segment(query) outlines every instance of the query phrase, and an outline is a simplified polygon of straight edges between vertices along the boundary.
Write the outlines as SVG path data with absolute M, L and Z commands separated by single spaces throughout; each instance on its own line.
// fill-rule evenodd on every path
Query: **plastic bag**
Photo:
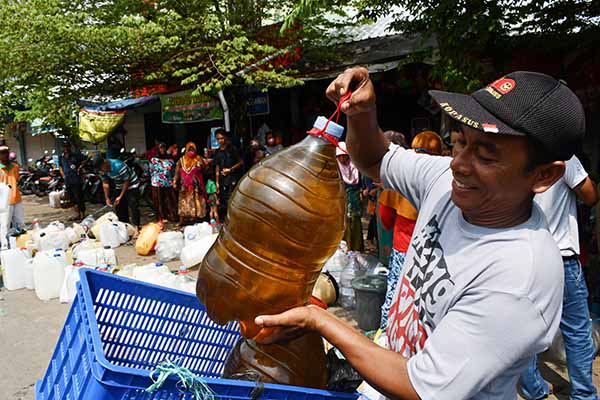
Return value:
M 346 359 L 338 357 L 337 349 L 333 348 L 328 351 L 326 359 L 327 361 L 327 366 L 329 373 L 329 380 L 327 386 L 327 390 L 342 392 L 354 392 L 363 381 L 363 379 L 360 374 L 356 371 Z
M 158 235 L 155 251 L 161 262 L 165 262 L 173 260 L 180 257 L 181 252 L 184 246 L 184 238 L 182 232 L 165 232 Z

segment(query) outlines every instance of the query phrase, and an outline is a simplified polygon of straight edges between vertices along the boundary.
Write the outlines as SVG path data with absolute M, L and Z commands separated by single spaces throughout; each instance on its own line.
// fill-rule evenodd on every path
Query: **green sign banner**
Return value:
M 162 122 L 175 124 L 199 122 L 204 121 L 219 120 L 223 120 L 223 112 L 219 100 L 207 94 L 192 95 L 192 90 L 180 92 L 161 96 L 162 118 Z

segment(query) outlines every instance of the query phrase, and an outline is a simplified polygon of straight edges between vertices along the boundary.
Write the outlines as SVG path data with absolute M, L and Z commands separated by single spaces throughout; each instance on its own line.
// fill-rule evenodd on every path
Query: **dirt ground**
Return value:
M 69 308 L 68 304 L 61 304 L 56 300 L 40 302 L 33 291 L 23 290 L 10 292 L 4 289 L 0 291 L 0 366 L 0 400 L 30 400 L 34 398 L 34 382 L 42 377 L 46 369 Z M 47 204 L 47 198 L 38 198 L 28 195 L 25 200 L 26 220 L 29 224 L 34 218 L 38 218 L 43 224 L 56 220 L 65 220 L 71 216 L 71 211 L 51 209 Z M 554 384 L 560 391 L 549 399 L 568 400 L 568 384 L 566 368 L 552 363 L 542 358 L 542 372 L 546 379 Z M 117 249 L 117 255 L 120 263 L 125 264 L 133 263 L 142 264 L 156 261 L 155 256 L 142 257 L 137 255 L 132 244 Z M 600 387 L 600 359 L 596 358 L 594 365 L 594 380 L 596 387 Z M 353 319 L 350 312 L 334 308 L 333 312 L 348 320 Z M 143 210 L 143 224 L 153 217 L 148 210 Z M 178 268 L 178 262 L 167 263 L 173 269 Z

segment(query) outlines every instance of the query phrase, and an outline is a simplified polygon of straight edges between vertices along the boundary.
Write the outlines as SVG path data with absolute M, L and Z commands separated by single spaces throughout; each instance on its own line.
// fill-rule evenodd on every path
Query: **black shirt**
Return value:
M 78 169 L 81 165 L 87 158 L 78 152 L 71 152 L 67 156 L 63 153 L 59 158 L 59 164 L 63 171 L 65 178 L 65 184 L 69 185 L 78 184 L 82 183 L 82 179 L 78 173 Z
M 239 163 L 241 159 L 239 153 L 233 145 L 229 144 L 223 149 L 217 149 L 214 156 L 214 161 L 216 166 L 218 166 L 221 171 L 225 168 L 231 168 L 235 165 Z M 229 176 L 231 176 L 235 179 L 239 178 L 241 172 L 241 168 L 237 168 L 231 172 Z

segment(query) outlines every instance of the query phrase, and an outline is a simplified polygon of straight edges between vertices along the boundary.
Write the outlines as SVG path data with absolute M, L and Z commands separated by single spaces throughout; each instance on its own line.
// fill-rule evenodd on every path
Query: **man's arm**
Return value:
M 103 190 L 105 198 L 105 204 L 108 206 L 112 206 L 112 204 L 110 198 L 110 184 L 108 179 L 106 179 L 102 181 Z
M 115 208 L 122 200 L 125 194 L 129 188 L 130 184 L 130 180 L 128 179 L 124 181 L 121 191 L 119 195 L 115 200 L 114 204 Z
M 346 138 L 347 148 L 352 161 L 361 172 L 379 182 L 379 173 L 382 159 L 388 148 L 389 144 L 377 122 L 376 99 L 374 88 L 366 68 L 353 68 L 347 70 L 332 82 L 326 90 L 327 97 L 337 104 L 342 97 L 352 89 L 352 96 L 342 104 L 341 109 L 348 117 L 348 130 Z
M 590 207 L 594 206 L 598 201 L 598 194 L 594 182 L 587 176 L 583 181 L 574 188 L 574 190 L 578 197 L 582 200 L 584 204 Z
M 346 358 L 365 380 L 382 393 L 389 397 L 405 400 L 419 400 L 419 396 L 413 387 L 409 379 L 407 366 L 408 360 L 396 353 L 379 346 L 372 342 L 358 331 L 327 311 L 315 306 L 307 306 L 293 309 L 277 316 L 259 316 L 256 321 L 259 326 L 295 326 L 317 332 L 343 353 Z M 257 336 L 256 341 L 271 344 L 270 340 L 265 341 Z

